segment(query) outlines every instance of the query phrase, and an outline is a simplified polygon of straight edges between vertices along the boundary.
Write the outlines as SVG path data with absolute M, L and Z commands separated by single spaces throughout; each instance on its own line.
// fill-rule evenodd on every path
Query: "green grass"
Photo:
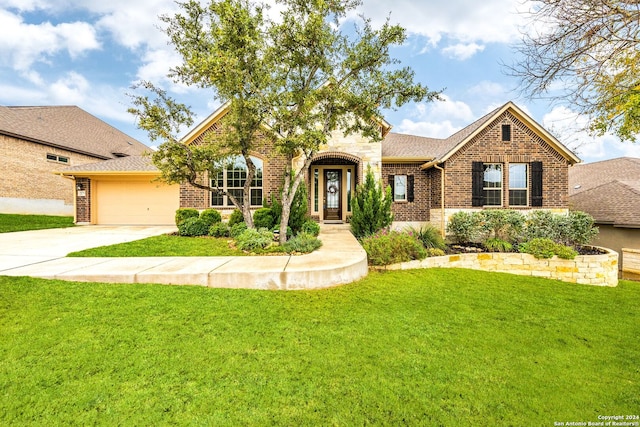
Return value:
M 35 215 L 1 214 L 0 215 L 0 233 L 45 229 L 70 227 L 74 226 L 73 217 L 61 216 Z
M 98 247 L 68 254 L 71 257 L 137 257 L 160 256 L 242 256 L 248 255 L 239 250 L 230 248 L 228 242 L 228 238 L 196 237 L 183 237 L 175 235 L 161 235 L 125 243 Z
M 452 269 L 375 273 L 358 283 L 326 290 L 281 292 L 213 289 L 183 286 L 97 284 L 0 277 L 0 425 L 397 425 L 552 425 L 557 421 L 597 421 L 597 415 L 638 414 L 640 402 L 640 283 L 621 281 L 617 288 L 600 288 L 504 274 Z

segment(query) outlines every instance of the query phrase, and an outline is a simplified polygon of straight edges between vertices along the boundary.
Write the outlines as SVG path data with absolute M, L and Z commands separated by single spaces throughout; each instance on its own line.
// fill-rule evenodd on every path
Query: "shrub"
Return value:
M 184 219 L 178 226 L 179 234 L 182 236 L 194 237 L 199 236 L 204 236 L 208 234 L 209 226 L 202 219 L 194 217 Z
M 217 210 L 213 209 L 205 209 L 200 215 L 200 219 L 204 221 L 209 227 L 216 223 L 220 223 L 221 221 L 221 215 Z
M 426 257 L 427 253 L 421 242 L 414 235 L 394 231 L 388 232 L 383 231 L 367 237 L 362 240 L 362 245 L 368 256 L 368 262 L 372 265 L 386 265 L 418 259 L 422 259 Z
M 520 252 L 524 253 L 528 253 L 540 259 L 545 259 L 550 258 L 556 255 L 560 258 L 567 259 L 573 259 L 578 253 L 572 248 L 555 242 L 550 239 L 544 238 L 535 238 L 528 242 L 521 244 L 519 247 Z
M 313 251 L 319 248 L 323 243 L 312 234 L 302 231 L 294 237 L 286 242 L 283 246 L 285 251 L 289 253 L 295 252 L 302 253 L 308 253 Z
M 302 232 L 300 233 L 305 233 L 310 234 L 314 236 L 318 236 L 320 231 L 320 225 L 314 221 L 312 220 L 307 220 L 302 226 L 300 231 Z
M 586 245 L 597 235 L 599 231 L 597 227 L 594 227 L 594 220 L 592 216 L 587 213 L 580 211 L 571 211 L 567 216 L 563 218 L 561 230 L 561 243 L 568 245 L 575 246 Z
M 535 210 L 530 212 L 525 221 L 524 241 L 529 241 L 535 238 L 547 238 L 555 241 L 559 241 L 560 233 L 560 225 L 559 220 L 560 216 L 544 210 Z
M 443 249 L 435 248 L 427 248 L 426 250 L 428 258 L 429 257 L 443 256 L 445 255 L 445 251 Z
M 295 235 L 301 230 L 303 225 L 308 219 L 308 213 L 307 190 L 304 183 L 300 183 L 293 198 L 289 216 L 288 225 L 292 230 Z
M 211 236 L 216 237 L 229 237 L 230 235 L 230 230 L 228 224 L 223 222 L 218 222 L 210 226 L 208 234 Z
M 259 229 L 246 229 L 235 237 L 236 246 L 241 250 L 248 251 L 253 251 L 257 249 L 263 249 L 273 243 L 273 234 L 270 230 L 263 228 Z
M 350 224 L 352 232 L 356 238 L 372 235 L 378 231 L 387 227 L 393 222 L 393 216 L 391 211 L 392 197 L 390 185 L 383 189 L 380 183 L 376 183 L 370 167 L 368 167 L 364 183 L 357 186 L 352 201 L 352 213 Z
M 484 210 L 476 214 L 478 218 L 479 225 L 484 239 L 489 239 L 493 238 L 502 240 L 508 242 L 515 242 L 522 234 L 525 222 L 525 218 L 520 212 L 512 210 L 493 209 L 491 210 Z
M 233 227 L 235 225 L 239 223 L 244 223 L 244 217 L 242 213 L 243 212 L 238 209 L 234 209 L 234 210 L 231 214 L 228 222 L 229 226 L 229 227 Z
M 513 245 L 507 241 L 496 238 L 491 238 L 486 240 L 483 244 L 486 249 L 491 252 L 509 252 L 513 250 Z
M 175 222 L 176 226 L 178 226 L 187 219 L 192 218 L 198 218 L 200 214 L 198 210 L 191 208 L 181 208 L 177 210 L 176 211 L 175 218 Z
M 239 222 L 230 227 L 230 237 L 235 238 L 246 230 L 247 230 L 247 226 L 245 222 Z
M 472 242 L 475 242 L 481 234 L 481 230 L 478 216 L 473 213 L 459 211 L 452 215 L 447 226 L 447 232 L 451 234 L 454 242 L 460 244 Z
M 275 225 L 275 221 L 272 209 L 267 207 L 268 208 L 261 208 L 255 211 L 253 216 L 254 226 L 257 228 L 264 228 L 271 229 Z
M 440 234 L 440 230 L 433 226 L 429 224 L 425 225 L 418 229 L 410 229 L 413 233 L 418 239 L 426 249 L 434 248 L 444 250 L 446 246 L 444 239 Z

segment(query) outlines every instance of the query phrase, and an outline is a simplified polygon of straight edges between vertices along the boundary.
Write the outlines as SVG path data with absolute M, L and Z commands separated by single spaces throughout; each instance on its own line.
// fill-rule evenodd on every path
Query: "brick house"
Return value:
M 115 158 L 140 154 L 150 149 L 143 144 L 75 106 L 11 107 L 0 106 L 0 154 L 4 160 L 4 167 L 7 172 L 0 183 L 0 212 L 5 213 L 74 215 L 74 182 L 59 175 L 54 175 L 54 171 L 68 166 L 93 163 Z
M 390 124 L 379 119 L 382 141 L 373 143 L 358 135 L 345 136 L 337 131 L 314 158 L 305 175 L 305 183 L 308 189 L 310 216 L 319 221 L 347 221 L 351 213 L 350 199 L 357 185 L 363 180 L 367 167 L 371 167 L 375 176 L 392 187 L 394 200 L 393 209 L 397 226 L 412 223 L 430 222 L 443 228 L 448 217 L 458 211 L 491 208 L 568 210 L 568 169 L 580 159 L 514 104 L 509 101 L 445 140 L 392 133 Z M 274 153 L 273 147 L 265 143 L 257 148 L 251 156 L 259 170 L 251 189 L 252 206 L 258 208 L 278 192 L 286 159 Z M 226 197 L 184 184 L 180 186 L 179 206 L 199 209 L 216 208 L 226 215 L 234 209 Z M 209 132 L 219 132 L 226 110 L 224 105 L 182 138 L 185 144 L 197 143 Z M 227 191 L 240 195 L 246 167 L 239 158 L 218 178 L 218 184 Z M 294 167 L 302 161 L 294 158 Z M 211 177 L 202 177 L 203 182 Z

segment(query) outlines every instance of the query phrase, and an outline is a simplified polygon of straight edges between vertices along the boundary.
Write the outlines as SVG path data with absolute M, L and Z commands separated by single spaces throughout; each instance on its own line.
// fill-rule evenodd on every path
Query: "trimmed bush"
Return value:
M 209 225 L 205 223 L 202 219 L 194 217 L 184 219 L 178 226 L 179 234 L 182 236 L 192 237 L 203 236 L 208 235 Z
M 286 242 L 283 246 L 285 251 L 289 253 L 297 252 L 298 253 L 309 253 L 321 247 L 322 244 L 323 243 L 312 234 L 302 231 Z
M 560 241 L 560 215 L 553 214 L 552 212 L 543 210 L 535 210 L 530 212 L 525 222 L 525 227 L 524 240 L 529 241 L 535 238 L 547 238 L 556 241 Z
M 561 244 L 557 244 L 555 249 L 555 253 L 558 257 L 558 258 L 570 260 L 574 259 L 578 254 L 576 250 L 571 247 L 562 245 Z
M 306 233 L 316 237 L 319 235 L 320 229 L 320 225 L 314 221 L 312 220 L 307 220 L 302 226 L 300 231 L 302 232 L 300 233 Z
M 542 238 L 536 238 L 519 246 L 519 251 L 522 253 L 528 253 L 539 259 L 547 259 L 556 255 L 560 258 L 565 259 L 573 259 L 578 253 L 572 248 L 555 242 L 550 239 Z
M 255 211 L 253 216 L 254 226 L 257 228 L 264 228 L 271 229 L 275 225 L 275 221 L 274 214 L 272 209 L 267 207 L 268 208 L 261 208 Z
M 367 253 L 369 264 L 379 266 L 392 264 L 419 259 L 423 259 L 428 255 L 421 242 L 414 236 L 410 234 L 393 231 L 389 232 L 383 231 L 362 239 L 362 245 Z
M 200 219 L 204 221 L 209 227 L 216 223 L 220 223 L 221 221 L 221 215 L 217 210 L 213 209 L 205 209 L 200 215 Z
M 230 235 L 230 230 L 228 224 L 223 222 L 217 222 L 210 226 L 208 234 L 213 237 L 229 237 Z
M 307 192 L 306 185 L 302 182 L 298 187 L 292 201 L 288 223 L 288 225 L 292 230 L 295 235 L 301 230 L 303 225 L 308 219 L 308 211 Z
M 483 239 L 497 239 L 509 242 L 516 242 L 522 235 L 525 223 L 525 218 L 520 212 L 512 210 L 492 209 L 490 210 L 484 210 L 476 214 L 478 217 L 478 222 L 483 235 Z
M 231 214 L 228 223 L 229 227 L 233 227 L 235 225 L 239 223 L 244 223 L 244 217 L 242 213 L 243 212 L 238 209 L 234 209 L 234 210 Z
M 419 239 L 423 246 L 427 249 L 434 248 L 444 250 L 446 246 L 444 239 L 440 234 L 440 230 L 433 226 L 434 225 L 427 224 L 418 229 L 411 228 L 410 231 Z
M 263 228 L 259 229 L 247 229 L 235 237 L 236 246 L 241 250 L 248 251 L 253 251 L 257 249 L 264 249 L 273 243 L 273 234 L 270 230 Z
M 512 244 L 504 240 L 497 238 L 491 238 L 486 240 L 483 244 L 486 249 L 491 252 L 510 252 L 513 248 Z
M 230 227 L 230 237 L 235 238 L 246 230 L 247 230 L 247 226 L 245 222 L 239 222 Z
M 441 249 L 437 248 L 429 248 L 427 249 L 426 249 L 428 258 L 429 257 L 443 256 L 445 255 L 445 251 Z
M 572 211 L 563 219 L 562 224 L 561 242 L 565 245 L 575 246 L 587 245 L 598 234 L 599 230 L 597 227 L 594 227 L 594 220 L 592 216 L 587 213 L 580 211 Z
M 177 210 L 176 211 L 175 218 L 175 222 L 176 226 L 178 226 L 187 219 L 192 218 L 198 218 L 200 214 L 198 210 L 191 208 L 181 208 Z
M 459 211 L 452 215 L 447 226 L 447 232 L 450 233 L 454 242 L 460 244 L 476 242 L 481 234 L 481 230 L 478 216 L 476 214 L 462 211 Z
M 364 183 L 357 186 L 352 201 L 352 214 L 350 222 L 351 231 L 357 239 L 371 235 L 382 229 L 389 227 L 393 220 L 393 215 L 391 211 L 391 204 L 393 202 L 390 185 L 383 189 L 380 183 L 376 182 L 370 167 L 368 167 Z

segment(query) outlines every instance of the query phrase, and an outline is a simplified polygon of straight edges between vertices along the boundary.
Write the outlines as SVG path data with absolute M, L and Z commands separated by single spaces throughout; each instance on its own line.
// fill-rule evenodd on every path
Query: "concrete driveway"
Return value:
M 64 257 L 69 253 L 95 247 L 139 240 L 152 236 L 174 232 L 178 229 L 173 226 L 78 226 L 76 227 L 5 233 L 0 233 L 0 273 L 5 270 Z

